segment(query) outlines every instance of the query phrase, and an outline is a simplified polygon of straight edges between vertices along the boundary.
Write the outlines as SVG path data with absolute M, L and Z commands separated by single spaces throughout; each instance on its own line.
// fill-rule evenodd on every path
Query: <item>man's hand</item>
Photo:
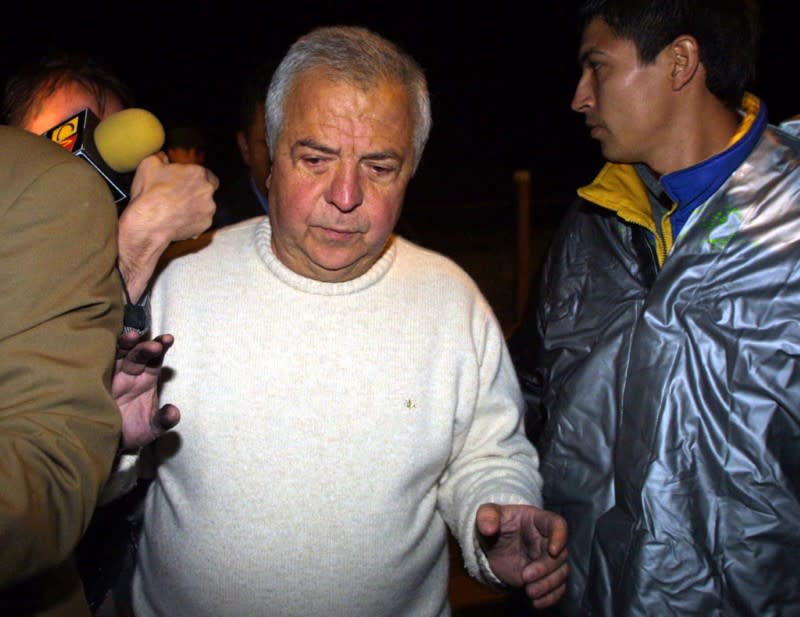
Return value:
M 564 595 L 568 571 L 567 558 L 567 523 L 560 515 L 533 506 L 484 504 L 478 509 L 476 517 L 476 529 L 478 541 L 488 559 L 493 572 L 502 581 L 510 586 L 524 587 L 535 608 L 540 609 L 554 605 Z
M 195 237 L 210 227 L 216 207 L 212 196 L 219 185 L 219 179 L 208 168 L 192 164 L 169 164 L 165 153 L 160 152 L 144 159 L 137 168 L 132 183 L 130 200 L 119 218 L 119 266 L 132 301 L 137 302 L 144 292 L 162 254 L 172 242 Z
M 159 376 L 164 357 L 173 342 L 173 336 L 166 334 L 144 342 L 141 335 L 135 332 L 126 332 L 118 338 L 116 359 L 111 388 L 111 393 L 122 415 L 122 450 L 133 450 L 143 447 L 156 439 L 159 435 L 175 426 L 180 418 L 180 411 L 173 405 L 166 405 L 160 408 L 157 390 Z

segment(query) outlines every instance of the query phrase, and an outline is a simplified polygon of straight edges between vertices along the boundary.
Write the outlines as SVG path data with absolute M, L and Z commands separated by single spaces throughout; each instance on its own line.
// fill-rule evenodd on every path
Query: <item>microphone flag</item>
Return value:
M 91 164 L 107 183 L 111 191 L 114 202 L 120 206 L 126 201 L 129 195 L 131 179 L 131 174 L 117 172 L 110 168 L 104 161 L 98 150 L 93 138 L 94 132 L 100 121 L 92 111 L 88 108 L 81 111 L 45 132 L 44 136 Z

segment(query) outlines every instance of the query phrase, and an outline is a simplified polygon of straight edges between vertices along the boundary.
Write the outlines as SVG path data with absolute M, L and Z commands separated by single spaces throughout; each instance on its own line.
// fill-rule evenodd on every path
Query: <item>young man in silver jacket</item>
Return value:
M 715 0 L 711 2 L 591 0 L 582 7 L 584 28 L 579 54 L 581 74 L 571 107 L 583 116 L 608 161 L 592 184 L 583 188 L 553 242 L 528 317 L 510 343 L 527 401 L 529 435 L 541 448 L 545 506 L 561 513 L 570 525 L 570 577 L 567 594 L 558 607 L 563 615 L 800 615 L 800 321 L 800 143 L 787 132 L 768 124 L 765 103 L 746 91 L 753 81 L 758 37 L 758 7 L 746 0 Z

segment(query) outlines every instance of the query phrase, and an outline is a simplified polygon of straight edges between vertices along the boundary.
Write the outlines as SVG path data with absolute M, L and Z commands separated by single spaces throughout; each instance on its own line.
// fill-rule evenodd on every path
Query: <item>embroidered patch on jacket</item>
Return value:
M 709 245 L 718 250 L 724 249 L 732 237 L 736 234 L 740 227 L 743 219 L 741 211 L 733 206 L 727 206 L 720 209 L 711 216 L 706 223 L 707 229 L 706 239 Z
M 700 226 L 704 229 L 703 239 L 710 249 L 717 252 L 722 251 L 734 235 L 739 231 L 743 218 L 742 212 L 734 206 L 722 206 L 714 213 L 704 220 L 703 215 L 705 205 L 695 209 L 690 215 L 678 236 L 676 242 L 682 240 L 686 236 L 690 229 L 694 229 L 695 225 Z

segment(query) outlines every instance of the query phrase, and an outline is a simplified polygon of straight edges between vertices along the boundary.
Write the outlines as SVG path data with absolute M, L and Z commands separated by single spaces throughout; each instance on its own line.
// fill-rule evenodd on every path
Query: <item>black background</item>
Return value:
M 208 165 L 226 181 L 240 166 L 234 143 L 236 101 L 243 78 L 260 61 L 279 58 L 294 39 L 316 25 L 355 24 L 370 27 L 409 50 L 426 72 L 432 97 L 434 123 L 429 146 L 407 196 L 407 208 L 489 202 L 507 203 L 513 192 L 512 175 L 516 169 L 531 170 L 534 199 L 551 204 L 553 216 L 578 185 L 589 181 L 601 163 L 598 146 L 587 137 L 581 117 L 568 108 L 578 74 L 576 58 L 578 39 L 574 0 L 518 3 L 486 2 L 463 4 L 377 2 L 258 2 L 253 6 L 231 1 L 187 3 L 145 2 L 105 5 L 20 3 L 6 10 L 6 27 L 0 43 L 0 79 L 4 80 L 22 62 L 50 50 L 64 48 L 86 50 L 119 74 L 133 89 L 138 105 L 154 112 L 167 127 L 196 123 L 206 128 L 213 140 Z M 754 92 L 766 100 L 773 123 L 800 112 L 800 89 L 797 66 L 797 2 L 768 1 L 762 4 L 764 35 L 759 60 L 759 77 Z

